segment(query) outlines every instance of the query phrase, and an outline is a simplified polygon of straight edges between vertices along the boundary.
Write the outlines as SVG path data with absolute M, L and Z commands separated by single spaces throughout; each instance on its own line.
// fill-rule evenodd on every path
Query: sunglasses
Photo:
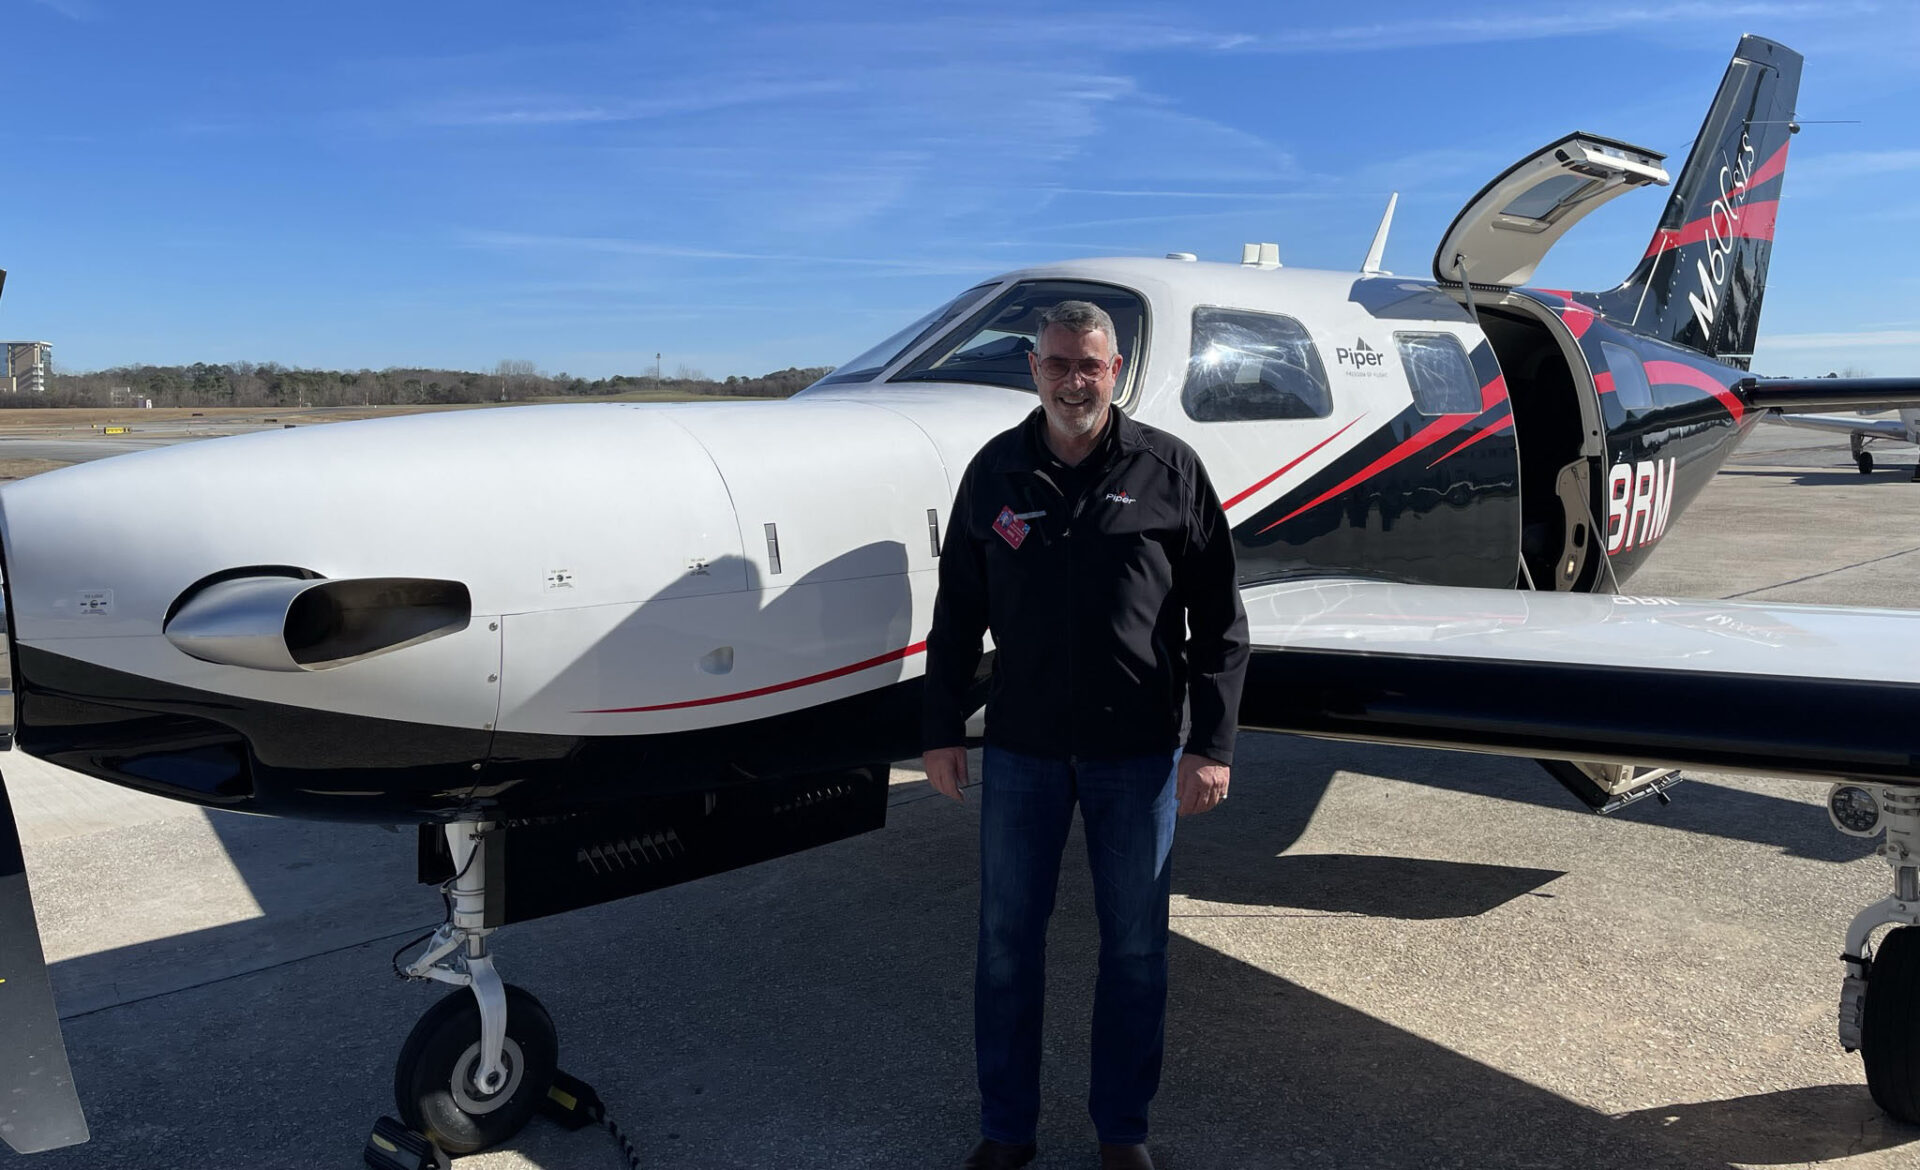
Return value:
M 1057 357 L 1049 357 L 1038 361 L 1038 369 L 1050 381 L 1062 380 L 1071 373 L 1077 372 L 1086 377 L 1096 379 L 1106 374 L 1113 359 L 1085 358 L 1074 360 Z

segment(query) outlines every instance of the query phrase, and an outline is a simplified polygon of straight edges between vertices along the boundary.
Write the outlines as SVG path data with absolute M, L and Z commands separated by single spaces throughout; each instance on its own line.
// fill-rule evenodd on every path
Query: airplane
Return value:
M 1850 452 L 1861 474 L 1870 475 L 1874 469 L 1873 454 L 1866 448 L 1874 441 L 1900 442 L 1920 446 L 1920 410 L 1901 409 L 1898 420 L 1855 416 L 1810 415 L 1792 414 L 1770 411 L 1767 416 L 1769 421 L 1799 428 L 1842 433 L 1849 436 Z M 1920 482 L 1920 463 L 1916 463 L 1913 474 L 1914 482 Z
M 419 825 L 420 878 L 447 894 L 448 915 L 403 971 L 454 988 L 421 1017 L 396 1061 L 396 1102 L 402 1122 L 456 1155 L 507 1141 L 530 1116 L 555 1074 L 559 1041 L 545 1009 L 495 970 L 488 938 L 506 925 L 663 887 L 882 827 L 889 762 L 917 757 L 922 659 L 953 486 L 981 444 L 1036 408 L 1027 362 L 1041 309 L 1068 298 L 1099 303 L 1116 321 L 1120 408 L 1193 444 L 1224 496 L 1254 648 L 1240 720 L 1244 728 L 1532 757 L 1599 811 L 1667 790 L 1683 767 L 1793 777 L 1829 784 L 1829 816 L 1843 833 L 1884 836 L 1894 889 L 1847 928 L 1840 1039 L 1863 1056 L 1871 1095 L 1892 1116 L 1920 1122 L 1920 753 L 1914 736 L 1920 612 L 1642 597 L 1624 587 L 1764 412 L 1920 406 L 1920 379 L 1775 380 L 1749 374 L 1803 60 L 1786 46 L 1742 38 L 1677 181 L 1659 153 L 1590 133 L 1567 134 L 1500 173 L 1466 204 L 1437 247 L 1430 279 L 1380 272 L 1385 223 L 1359 273 L 1290 269 L 1272 244 L 1248 245 L 1239 263 L 1202 263 L 1189 253 L 1037 265 L 977 284 L 785 402 L 714 404 L 586 404 L 433 414 L 236 436 L 56 470 L 0 489 L 0 541 L 16 747 L 55 764 L 149 793 L 260 815 Z M 0 1134 L 22 1151 L 85 1140 L 9 812 L 0 854 Z M 1525 287 L 1547 249 L 1592 209 L 1628 191 L 1673 185 L 1650 244 L 1619 287 L 1590 293 Z

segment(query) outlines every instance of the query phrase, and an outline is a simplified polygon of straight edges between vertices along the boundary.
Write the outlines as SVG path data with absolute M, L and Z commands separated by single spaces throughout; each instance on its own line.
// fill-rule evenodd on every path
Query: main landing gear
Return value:
M 450 918 L 427 939 L 425 950 L 401 971 L 406 977 L 437 980 L 458 987 L 423 1015 L 402 1046 L 395 1073 L 395 1095 L 400 1119 L 450 1154 L 471 1154 L 509 1139 L 526 1124 L 547 1094 L 556 1074 L 558 1049 L 554 1023 L 539 1001 L 522 989 L 502 983 L 487 949 L 487 835 L 494 829 L 490 822 L 463 822 L 444 827 L 455 874 L 446 888 L 451 904 Z
M 1861 475 L 1870 475 L 1874 468 L 1874 460 L 1872 454 L 1865 449 L 1865 441 L 1867 436 L 1857 432 L 1849 436 L 1850 451 Z
M 1828 811 L 1835 826 L 1848 835 L 1868 838 L 1884 832 L 1885 838 L 1877 850 L 1893 870 L 1894 892 L 1857 915 L 1848 930 L 1838 1035 L 1845 1049 L 1862 1053 L 1869 1089 L 1877 1105 L 1900 1121 L 1920 1125 L 1920 790 L 1839 783 L 1829 792 Z M 1869 942 L 1874 932 L 1885 925 L 1895 926 L 1874 948 Z

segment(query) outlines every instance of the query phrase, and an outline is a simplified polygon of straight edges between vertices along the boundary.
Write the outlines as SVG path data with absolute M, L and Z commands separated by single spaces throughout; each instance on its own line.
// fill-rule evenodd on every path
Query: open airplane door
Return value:
M 1513 287 L 1529 282 L 1540 260 L 1567 229 L 1598 206 L 1622 194 L 1650 184 L 1667 185 L 1670 177 L 1661 165 L 1664 155 L 1595 135 L 1575 132 L 1522 159 L 1490 182 L 1459 213 L 1437 249 L 1432 267 L 1436 279 L 1444 284 Z

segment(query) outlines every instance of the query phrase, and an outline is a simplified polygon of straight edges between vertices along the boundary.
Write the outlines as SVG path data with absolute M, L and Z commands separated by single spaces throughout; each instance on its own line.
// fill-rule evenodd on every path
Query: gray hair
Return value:
M 1110 315 L 1098 305 L 1085 301 L 1071 300 L 1058 303 L 1044 310 L 1040 316 L 1035 343 L 1049 326 L 1058 326 L 1078 335 L 1097 330 L 1104 332 L 1109 344 L 1109 356 L 1118 355 L 1117 333 Z

